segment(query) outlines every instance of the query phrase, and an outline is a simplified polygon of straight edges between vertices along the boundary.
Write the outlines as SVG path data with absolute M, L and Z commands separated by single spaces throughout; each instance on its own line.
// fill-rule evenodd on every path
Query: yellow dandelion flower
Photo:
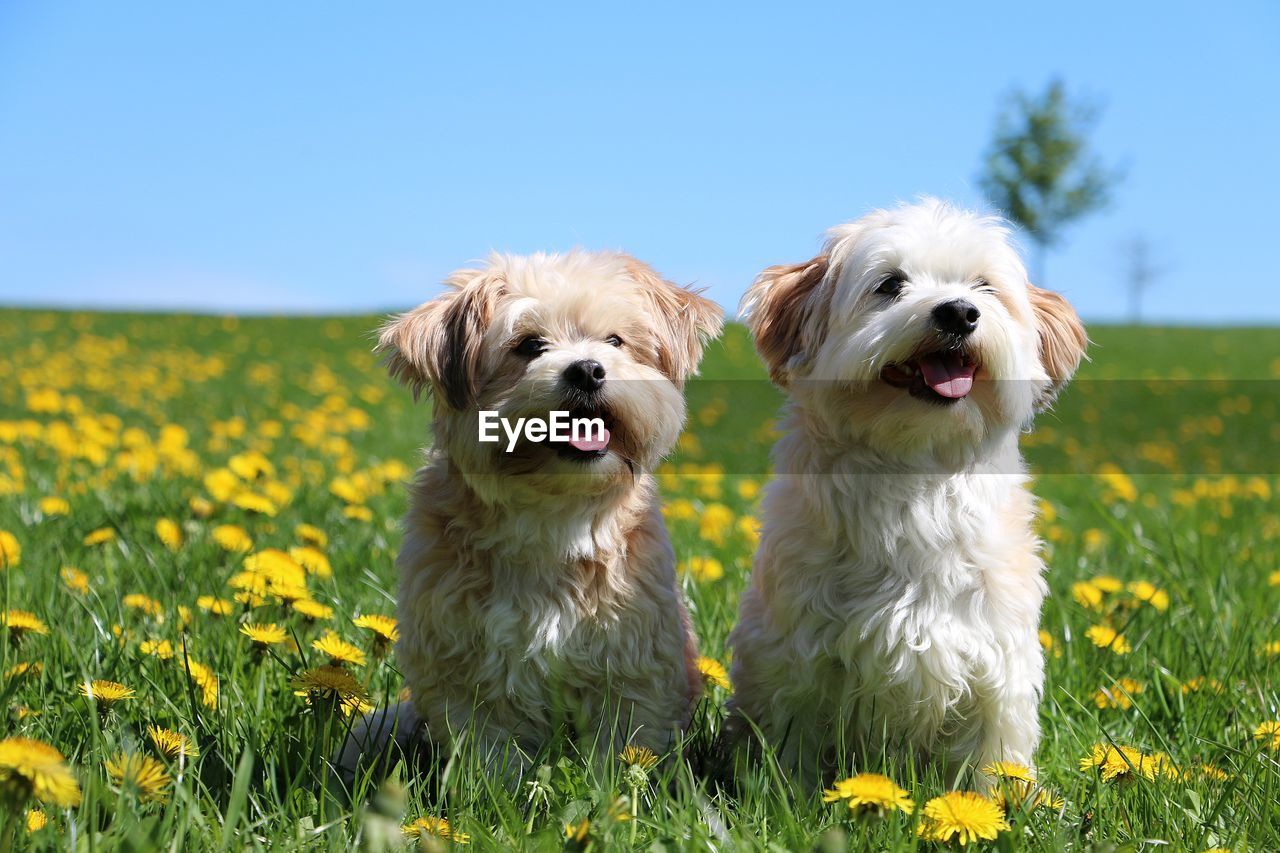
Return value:
M 1114 577 L 1106 575 L 1100 575 L 1092 578 L 1091 583 L 1104 593 L 1111 594 L 1116 593 L 1124 589 L 1124 585 L 1122 581 Z
M 1085 771 L 1096 768 L 1100 771 L 1104 781 L 1130 781 L 1138 777 L 1154 780 L 1161 774 L 1163 762 L 1155 756 L 1147 755 L 1132 747 L 1097 744 L 1093 747 L 1089 755 L 1080 760 L 1080 770 Z
M 5 675 L 5 679 L 12 679 L 25 677 L 38 678 L 43 672 L 43 664 L 39 662 L 17 662 L 6 670 Z
M 215 505 L 207 499 L 199 496 L 194 496 L 189 499 L 188 504 L 193 514 L 198 518 L 206 518 L 212 515 L 215 510 Z
M 676 520 L 692 520 L 697 518 L 697 508 L 692 502 L 684 498 L 678 498 L 666 504 L 662 510 L 664 516 L 669 519 Z
M 646 771 L 657 765 L 659 758 L 652 750 L 644 746 L 628 745 L 616 756 L 620 762 L 628 767 L 637 766 Z
M 61 807 L 79 806 L 81 797 L 79 785 L 61 753 L 56 748 L 37 740 L 21 737 L 0 739 L 0 791 L 13 801 L 20 802 L 32 797 L 44 803 Z
M 328 536 L 323 530 L 316 526 L 305 523 L 296 524 L 294 531 L 299 540 L 305 544 L 318 548 L 325 548 L 328 544 Z
M 353 520 L 365 522 L 370 522 L 373 518 L 372 510 L 365 506 L 354 505 L 344 507 L 343 513 L 346 517 Z
M 717 545 L 724 544 L 728 531 L 732 528 L 735 521 L 735 516 L 731 509 L 720 503 L 711 503 L 704 508 L 699 525 L 699 536 L 704 540 Z
M 192 682 L 201 690 L 202 704 L 211 709 L 216 709 L 219 695 L 219 680 L 210 668 L 191 659 L 186 659 L 184 668 Z
M 273 517 L 279 512 L 276 504 L 266 496 L 247 491 L 243 491 L 234 495 L 229 503 L 245 511 L 259 514 L 269 517 Z
M 148 616 L 157 617 L 162 616 L 163 612 L 163 606 L 159 602 L 145 594 L 139 593 L 133 593 L 124 596 L 121 601 L 124 606 L 133 609 L 139 610 Z
M 1272 752 L 1280 750 L 1280 721 L 1267 721 L 1260 724 L 1254 731 L 1254 738 L 1260 741 L 1265 749 Z
M 727 691 L 731 691 L 731 685 L 725 668 L 719 661 L 709 657 L 699 656 L 696 662 L 697 667 L 706 685 L 720 688 Z
M 64 584 L 70 591 L 83 594 L 89 592 L 89 578 L 87 574 L 78 568 L 72 567 L 64 567 L 59 571 Z
M 252 539 L 244 529 L 236 525 L 224 524 L 213 528 L 212 537 L 215 543 L 224 550 L 230 552 L 246 552 L 252 549 L 253 545 Z
M 199 753 L 198 749 L 192 741 L 185 734 L 152 725 L 148 729 L 148 734 L 157 751 L 165 757 L 171 759 L 196 757 Z
M 366 702 L 368 697 L 364 688 L 349 671 L 339 666 L 326 665 L 312 668 L 295 677 L 291 683 L 294 688 L 306 695 L 342 700 L 359 699 Z
M 1091 610 L 1100 610 L 1103 599 L 1103 591 L 1090 581 L 1080 581 L 1072 584 L 1071 590 L 1073 598 L 1082 606 Z
M 143 801 L 156 802 L 164 802 L 167 797 L 167 790 L 172 780 L 164 765 L 152 757 L 136 753 L 121 753 L 105 763 L 105 768 L 110 778 L 118 787 L 130 789 Z
M 983 773 L 997 780 L 999 787 L 994 799 L 1004 809 L 1026 804 L 1031 808 L 1048 807 L 1052 809 L 1061 809 L 1064 803 L 1062 799 L 1054 796 L 1046 790 L 1038 785 L 1034 771 L 1029 767 L 1016 762 L 999 761 L 982 768 Z
M 1129 583 L 1127 588 L 1131 595 L 1137 600 L 1148 604 L 1158 611 L 1163 612 L 1167 611 L 1169 604 L 1169 596 L 1165 591 L 1144 580 L 1140 580 Z
M 21 554 L 21 546 L 14 534 L 6 530 L 0 530 L 0 569 L 14 568 L 20 564 Z
M 329 620 L 334 616 L 332 607 L 307 599 L 291 601 L 290 605 L 292 609 L 309 620 L 314 621 Z
M 565 823 L 564 828 L 566 842 L 574 843 L 579 845 L 584 844 L 590 832 L 591 826 L 589 819 L 584 819 L 575 824 Z
M 181 529 L 177 523 L 170 519 L 162 518 L 155 522 L 155 534 L 164 546 L 171 551 L 178 551 L 183 543 L 183 537 Z
M 447 819 L 440 817 L 424 816 L 402 826 L 402 832 L 407 837 L 417 839 L 424 839 L 437 838 L 461 844 L 468 844 L 470 839 L 469 835 L 455 831 Z
M 345 640 L 336 633 L 330 630 L 325 632 L 323 636 L 313 641 L 311 645 L 316 650 L 328 658 L 331 664 L 349 664 L 362 667 L 366 662 L 366 655 L 359 647 Z
M 198 608 L 215 616 L 224 616 L 231 615 L 234 611 L 234 603 L 228 600 L 210 595 L 203 595 L 198 597 L 196 603 Z
M 1272 572 L 1269 576 L 1269 585 L 1274 586 L 1280 586 L 1280 569 Z
M 722 564 L 716 558 L 701 556 L 692 556 L 679 567 L 682 572 L 690 575 L 696 580 L 702 582 L 713 582 L 723 577 L 724 571 Z
M 114 529 L 109 527 L 103 527 L 92 531 L 83 538 L 83 545 L 88 546 L 94 546 L 109 543 L 116 539 L 117 535 Z
M 57 517 L 69 515 L 71 510 L 70 503 L 64 498 L 57 496 L 48 496 L 41 499 L 38 504 L 39 510 L 44 517 Z
M 136 695 L 134 690 L 114 681 L 96 679 L 81 684 L 79 688 L 80 694 L 92 700 L 100 707 L 110 707 L 118 702 L 133 699 Z
M 285 642 L 289 638 L 285 629 L 274 623 L 268 624 L 246 624 L 241 626 L 240 633 L 249 638 L 255 646 L 265 648 L 269 646 Z
M 305 568 L 308 573 L 321 577 L 332 577 L 331 563 L 325 554 L 317 548 L 310 546 L 296 546 L 290 548 L 288 552 L 295 562 Z
M 1181 685 L 1181 692 L 1184 694 L 1194 693 L 1206 690 L 1215 694 L 1220 694 L 1224 692 L 1225 686 L 1219 681 L 1215 679 L 1208 679 L 1203 676 L 1197 676 L 1188 680 Z
M 385 643 L 395 643 L 399 637 L 397 623 L 394 617 L 378 614 L 365 614 L 353 620 L 353 626 L 371 631 L 375 637 L 375 641 Z
M 1109 626 L 1101 625 L 1093 625 L 1085 631 L 1085 636 L 1096 646 L 1103 649 L 1108 649 L 1118 655 L 1126 655 L 1133 649 L 1123 634 L 1117 632 Z
M 900 787 L 891 779 L 885 775 L 873 773 L 861 773 L 849 778 L 836 781 L 833 788 L 825 790 L 823 794 L 823 802 L 845 802 L 851 810 L 861 813 L 870 812 L 882 815 L 892 811 L 900 811 L 910 814 L 914 809 L 914 802 L 910 799 L 906 790 Z
M 168 639 L 150 639 L 142 641 L 139 645 L 139 651 L 145 655 L 157 657 L 163 660 L 168 660 L 173 658 L 175 654 L 175 650 L 173 644 Z
M 1142 693 L 1144 689 L 1144 685 L 1136 680 L 1125 677 L 1117 680 L 1113 686 L 1099 688 L 1094 695 L 1094 703 L 1098 709 L 1117 708 L 1123 710 L 1129 710 L 1133 705 L 1132 697 Z
M 1216 781 L 1225 781 L 1229 778 L 1229 774 L 1212 764 L 1202 763 L 1199 768 L 1202 776 L 1208 779 Z
M 47 816 L 41 809 L 32 809 L 27 811 L 25 818 L 26 828 L 28 833 L 34 833 L 46 827 L 48 821 Z
M 19 610 L 8 610 L 3 615 L 3 625 L 8 629 L 11 639 L 20 640 L 28 634 L 48 635 L 49 631 L 48 626 L 40 619 L 30 612 Z
M 955 841 L 962 846 L 981 840 L 994 841 L 1001 831 L 1007 831 L 1011 828 L 1000 805 L 993 800 L 978 793 L 966 791 L 955 791 L 934 798 L 925 804 L 922 813 L 924 819 L 918 830 L 920 836 L 926 840 L 942 842 Z

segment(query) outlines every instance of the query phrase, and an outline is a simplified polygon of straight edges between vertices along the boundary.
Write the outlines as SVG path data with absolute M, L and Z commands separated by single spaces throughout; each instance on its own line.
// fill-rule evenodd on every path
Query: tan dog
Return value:
M 744 310 L 759 352 L 790 400 L 774 458 L 776 474 L 764 497 L 762 539 L 731 642 L 737 728 L 749 719 L 790 763 L 829 773 L 845 745 L 859 770 L 884 754 L 952 765 L 1008 760 L 1031 764 L 1038 741 L 1043 662 L 1037 632 L 1045 587 L 1033 521 L 1036 510 L 1018 448 L 1019 434 L 1069 379 L 1083 356 L 1087 336 L 1064 298 L 1031 285 L 1004 223 L 933 201 L 875 213 L 831 231 L 823 254 L 805 263 L 765 270 L 745 297 Z
M 721 310 L 703 297 L 665 281 L 649 267 L 623 254 L 575 252 L 563 255 L 492 256 L 486 267 L 455 272 L 444 295 L 388 323 L 378 341 L 393 376 L 433 396 L 433 445 L 412 486 L 400 558 L 398 658 L 412 701 L 372 716 L 349 742 L 340 764 L 352 769 L 354 757 L 418 735 L 446 744 L 468 734 L 487 760 L 518 768 L 559 730 L 571 733 L 590 747 L 597 740 L 607 756 L 628 742 L 664 751 L 689 721 L 700 687 L 691 632 L 651 471 L 672 448 L 685 422 L 683 383 L 697 368 L 704 342 L 720 332 Z M 563 441 L 478 441 L 483 411 L 505 419 L 542 418 L 556 410 L 601 421 L 604 432 Z

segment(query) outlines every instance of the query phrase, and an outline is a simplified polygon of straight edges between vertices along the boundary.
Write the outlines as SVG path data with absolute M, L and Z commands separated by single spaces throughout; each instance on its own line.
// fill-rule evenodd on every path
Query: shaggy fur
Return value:
M 399 570 L 397 658 L 412 700 L 373 716 L 351 738 L 341 764 L 420 734 L 435 743 L 452 743 L 466 734 L 488 759 L 519 766 L 559 731 L 611 752 L 627 742 L 664 750 L 688 721 L 701 684 L 695 668 L 695 646 L 650 471 L 675 444 L 685 418 L 682 384 L 696 369 L 704 342 L 721 330 L 721 309 L 699 295 L 662 280 L 652 269 L 625 255 L 576 252 L 564 255 L 492 256 L 485 268 L 455 272 L 444 295 L 392 321 L 378 341 L 393 376 L 433 396 L 433 445 L 411 488 Z M 608 417 L 611 436 L 605 455 L 584 461 L 548 443 L 479 443 L 479 411 L 494 410 L 511 419 L 587 407 Z M 596 359 L 607 372 L 600 394 L 590 399 L 567 383 L 565 369 L 578 359 Z M 521 342 L 535 337 L 546 344 L 540 354 L 521 353 Z
M 1032 524 L 1036 510 L 1018 450 L 1018 433 L 1051 401 L 1083 357 L 1086 338 L 1075 312 L 1060 296 L 1031 286 L 1003 222 L 930 201 L 879 212 L 831 230 L 823 254 L 805 263 L 766 269 L 744 298 L 744 314 L 774 381 L 788 393 L 789 404 L 773 456 L 776 473 L 764 496 L 762 540 L 732 636 L 733 728 L 740 736 L 749 720 L 791 765 L 829 773 L 844 747 L 858 763 L 885 753 L 957 767 L 1003 759 L 1031 764 L 1039 737 L 1038 712 L 1044 665 L 1036 631 L 1046 588 Z M 900 366 L 942 349 L 960 353 L 977 367 L 972 390 L 956 399 L 943 399 L 923 386 L 905 387 Z M 942 332 L 932 314 L 936 305 L 962 298 L 981 311 L 975 330 L 963 340 Z

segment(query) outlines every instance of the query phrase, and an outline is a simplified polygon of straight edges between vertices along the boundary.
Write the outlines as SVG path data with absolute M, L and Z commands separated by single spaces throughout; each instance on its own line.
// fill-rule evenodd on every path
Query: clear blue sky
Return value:
M 27 2 L 0 2 L 0 303 L 317 312 L 402 308 L 432 295 L 445 273 L 493 250 L 626 248 L 680 283 L 698 283 L 730 309 L 760 267 L 809 256 L 827 226 L 922 192 L 980 205 L 974 178 L 1002 96 L 1015 87 L 1041 88 L 1054 74 L 1105 108 L 1094 137 L 1099 154 L 1128 170 L 1112 207 L 1075 228 L 1049 261 L 1045 281 L 1068 294 L 1090 320 L 1124 316 L 1123 239 L 1144 234 L 1165 271 L 1149 300 L 1152 317 L 1185 322 L 1280 322 L 1280 6 L 1273 2 L 1173 3 L 983 3 L 677 4 L 447 4 Z

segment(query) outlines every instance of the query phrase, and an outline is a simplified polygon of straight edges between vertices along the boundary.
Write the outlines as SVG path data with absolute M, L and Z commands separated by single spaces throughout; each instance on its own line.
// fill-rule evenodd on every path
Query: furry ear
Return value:
M 771 379 L 780 387 L 786 387 L 793 363 L 805 353 L 805 347 L 813 342 L 807 340 L 806 331 L 811 313 L 817 308 L 819 286 L 829 271 L 829 257 L 824 254 L 802 263 L 769 267 L 760 274 L 744 296 L 741 311 L 754 338 L 756 349 L 768 367 Z
M 380 330 L 375 351 L 385 353 L 385 363 L 391 376 L 410 387 L 416 397 L 427 389 L 456 411 L 475 406 L 480 356 L 484 332 L 492 319 L 494 306 L 504 284 L 500 276 L 482 270 L 459 270 L 445 281 L 452 289 L 441 296 L 387 322 Z
M 1040 359 L 1051 382 L 1036 401 L 1037 409 L 1042 410 L 1049 406 L 1074 373 L 1085 354 L 1088 341 L 1087 334 L 1075 310 L 1066 299 L 1057 293 L 1028 284 L 1028 292 L 1039 333 Z
M 705 344 L 719 335 L 723 326 L 723 311 L 717 304 L 695 292 L 665 280 L 647 264 L 626 256 L 624 262 L 628 275 L 644 288 L 655 307 L 656 314 L 667 319 L 669 325 L 668 334 L 663 334 L 658 355 L 660 369 L 676 383 L 680 384 L 690 376 L 696 374 Z

